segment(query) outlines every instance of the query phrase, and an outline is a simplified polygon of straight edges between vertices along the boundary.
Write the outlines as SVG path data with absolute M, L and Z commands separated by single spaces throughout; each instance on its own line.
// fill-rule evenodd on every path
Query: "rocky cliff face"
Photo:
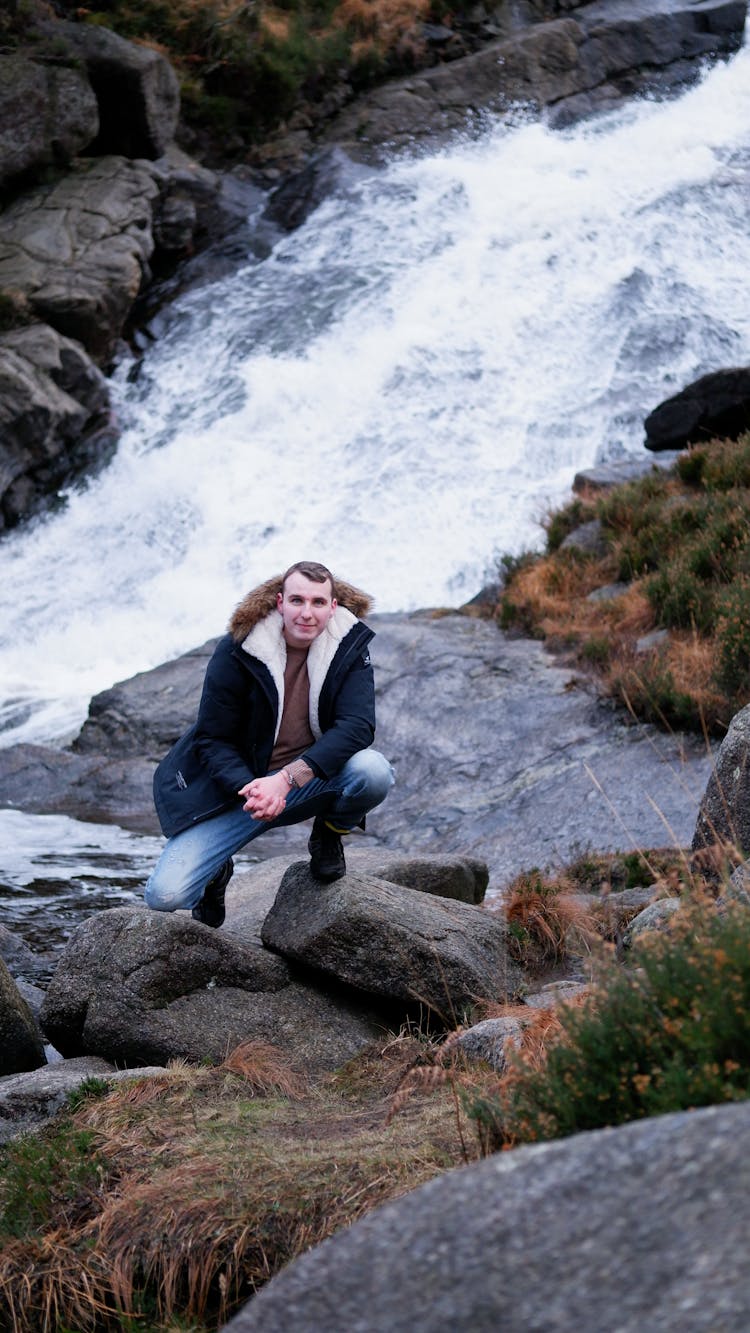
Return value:
M 133 304 L 149 283 L 155 258 L 189 254 L 198 228 L 211 228 L 221 183 L 174 147 L 180 98 L 176 75 L 163 55 L 87 23 L 47 20 L 30 27 L 22 50 L 0 56 L 0 281 L 0 530 L 24 519 L 74 473 L 106 459 L 117 438 L 100 369 L 111 362 Z M 499 112 L 522 102 L 565 124 L 646 87 L 662 88 L 687 81 L 703 58 L 737 50 L 745 26 L 746 0 L 649 0 L 648 4 L 606 0 L 501 0 L 494 8 L 464 16 L 461 41 L 449 30 L 432 32 L 431 66 L 408 79 L 395 80 L 351 102 L 351 90 L 311 108 L 252 157 L 298 168 L 322 144 L 341 144 L 349 155 L 376 160 L 383 149 L 429 142 L 476 123 L 485 111 Z M 302 209 L 296 203 L 309 184 L 304 174 L 275 221 L 294 226 L 320 201 L 318 185 Z M 327 173 L 323 193 L 338 189 L 339 170 Z

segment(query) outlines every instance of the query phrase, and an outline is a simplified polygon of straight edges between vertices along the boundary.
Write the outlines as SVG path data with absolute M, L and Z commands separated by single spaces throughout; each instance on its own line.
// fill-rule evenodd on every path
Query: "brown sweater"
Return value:
M 297 758 L 314 743 L 314 738 L 309 722 L 309 683 L 307 667 L 308 649 L 287 645 L 287 655 L 284 676 L 284 704 L 280 728 L 272 754 L 269 771 L 273 773 L 285 767 L 295 779 L 297 786 L 303 786 L 313 775 L 313 769 Z

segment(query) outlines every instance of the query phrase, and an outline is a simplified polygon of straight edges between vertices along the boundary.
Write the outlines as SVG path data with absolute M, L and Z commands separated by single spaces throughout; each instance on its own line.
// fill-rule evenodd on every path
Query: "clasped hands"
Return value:
M 285 809 L 289 785 L 282 771 L 271 775 L 254 779 L 239 790 L 239 796 L 244 798 L 243 809 L 256 819 L 262 821 L 270 821 L 279 816 Z

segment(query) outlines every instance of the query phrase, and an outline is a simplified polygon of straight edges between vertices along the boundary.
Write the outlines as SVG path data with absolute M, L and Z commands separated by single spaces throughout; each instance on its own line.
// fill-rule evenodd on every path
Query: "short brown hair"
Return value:
M 282 576 L 282 593 L 288 578 L 294 573 L 299 573 L 304 577 L 316 583 L 323 583 L 327 580 L 330 584 L 332 599 L 337 599 L 336 583 L 332 574 L 328 568 L 318 562 L 306 561 L 299 561 L 290 566 Z

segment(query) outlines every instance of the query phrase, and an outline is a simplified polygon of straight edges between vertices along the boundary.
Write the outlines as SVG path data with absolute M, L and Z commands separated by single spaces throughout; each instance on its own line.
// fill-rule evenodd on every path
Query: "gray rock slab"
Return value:
M 88 919 L 68 942 L 47 991 L 40 1016 L 44 1032 L 64 1057 L 94 1054 L 121 1065 L 164 1064 L 174 1057 L 219 1062 L 235 1047 L 248 1039 L 261 1038 L 288 1052 L 299 1067 L 314 1070 L 334 1068 L 383 1034 L 383 1023 L 370 1006 L 358 1005 L 343 995 L 325 993 L 291 977 L 284 960 L 234 932 L 212 930 L 196 922 L 187 913 L 161 914 L 142 908 L 116 908 Z
M 423 612 L 372 617 L 378 722 L 377 744 L 396 767 L 396 785 L 385 803 L 368 817 L 366 837 L 352 836 L 351 848 L 409 857 L 444 855 L 482 859 L 490 869 L 490 892 L 507 883 L 520 870 L 564 863 L 586 848 L 608 851 L 689 843 L 712 763 L 701 740 L 628 723 L 622 713 L 602 704 L 537 642 L 507 637 L 490 621 L 457 614 L 438 616 Z M 40 813 L 51 812 L 153 832 L 155 824 L 151 793 L 152 761 L 115 754 L 76 754 L 47 747 L 17 746 L 0 750 L 0 803 Z M 208 644 L 174 665 L 174 709 L 171 704 L 169 664 L 118 686 L 111 720 L 95 719 L 112 750 L 119 733 L 127 750 L 134 735 L 149 755 L 167 740 L 162 716 L 170 710 L 173 739 L 193 721 L 208 648 Z M 252 844 L 252 853 L 262 858 L 305 855 L 307 827 L 272 830 Z
M 159 824 L 153 807 L 152 790 L 154 763 L 142 758 L 111 758 L 105 755 L 75 755 L 67 751 L 36 745 L 24 744 L 0 750 L 0 806 L 21 808 L 31 813 L 65 814 L 102 823 L 116 823 L 125 828 L 144 833 L 159 833 Z
M 574 1333 L 745 1333 L 750 1325 L 750 1287 L 747 1280 L 746 1240 L 750 1226 L 750 1101 L 739 1104 L 663 1116 L 616 1128 L 578 1135 L 556 1143 L 517 1149 L 446 1174 L 364 1218 L 291 1264 L 224 1327 L 235 1333 L 431 1333 Z
M 108 1062 L 98 1057 L 86 1056 L 63 1061 L 31 1072 L 0 1078 L 0 1143 L 37 1129 L 65 1107 L 68 1096 L 90 1078 L 104 1079 L 113 1084 L 129 1078 L 164 1075 L 164 1070 L 156 1066 L 144 1067 L 132 1070 L 118 1071 Z
M 521 975 L 508 956 L 505 922 L 467 904 L 422 893 L 351 871 L 333 884 L 322 886 L 313 879 L 305 862 L 288 868 L 260 934 L 264 943 L 287 958 L 322 972 L 360 991 L 427 1007 L 453 1026 L 477 999 L 505 1000 L 519 994 Z
M 673 466 L 679 456 L 679 450 L 661 454 L 657 457 L 630 458 L 599 464 L 589 469 L 583 470 L 575 475 L 572 488 L 576 494 L 590 490 L 600 491 L 609 489 L 628 481 L 636 480 L 658 468 L 666 471 Z

